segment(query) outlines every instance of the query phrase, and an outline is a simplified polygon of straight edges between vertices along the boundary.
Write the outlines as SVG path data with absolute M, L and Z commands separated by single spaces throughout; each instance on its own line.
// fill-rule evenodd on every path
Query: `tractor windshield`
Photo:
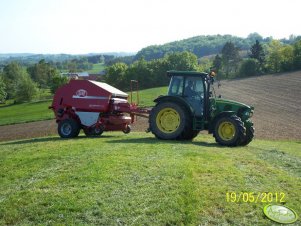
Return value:
M 175 96 L 182 96 L 183 94 L 183 90 L 184 80 L 183 76 L 172 76 L 169 87 L 168 94 L 168 95 Z
M 203 108 L 204 100 L 204 90 L 205 90 L 203 78 L 198 76 L 172 76 L 169 87 L 168 94 L 168 95 L 175 96 L 181 96 L 187 100 L 187 101 L 192 107 L 194 109 L 197 116 L 202 116 L 204 107 Z

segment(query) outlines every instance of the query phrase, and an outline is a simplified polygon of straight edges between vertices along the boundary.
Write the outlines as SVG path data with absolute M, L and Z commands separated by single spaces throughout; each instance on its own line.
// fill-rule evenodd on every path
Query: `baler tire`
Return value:
M 80 127 L 78 122 L 73 119 L 66 119 L 64 120 L 59 122 L 58 127 L 58 134 L 59 134 L 61 138 L 72 138 L 77 137 L 80 131 Z
M 96 137 L 101 136 L 104 131 L 104 128 L 99 128 L 98 132 L 97 130 L 96 132 L 95 128 L 88 128 L 83 130 L 86 136 L 89 137 Z
M 124 134 L 129 134 L 131 131 L 131 126 L 129 125 L 128 124 L 124 130 L 122 130 Z
M 218 119 L 214 127 L 214 130 L 213 135 L 217 143 L 224 146 L 237 146 L 241 144 L 242 140 L 245 135 L 245 129 L 244 125 L 242 121 L 238 116 L 234 115 L 230 116 L 226 116 L 219 119 Z M 231 131 L 234 130 L 233 132 Z
M 255 130 L 253 126 L 249 126 L 251 127 L 247 127 L 246 130 L 246 134 L 243 138 L 240 144 L 239 145 L 241 146 L 245 146 L 249 144 L 252 140 L 253 139 Z
M 158 139 L 169 140 L 180 139 L 180 140 L 185 138 L 184 134 L 187 130 L 191 128 L 191 117 L 189 117 L 187 111 L 180 106 L 176 103 L 170 102 L 164 102 L 156 105 L 152 110 L 150 114 L 149 121 L 149 127 L 151 131 Z M 172 120 L 179 120 L 171 127 L 169 127 L 168 124 Z M 162 123 L 162 117 L 167 121 Z

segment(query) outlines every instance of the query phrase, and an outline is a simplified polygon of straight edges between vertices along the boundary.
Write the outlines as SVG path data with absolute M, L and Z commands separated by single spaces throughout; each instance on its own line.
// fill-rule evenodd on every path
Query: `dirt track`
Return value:
M 222 86 L 216 90 L 216 94 L 222 94 L 222 98 L 232 99 L 254 106 L 255 108 L 253 119 L 255 126 L 255 133 L 257 138 L 295 140 L 301 140 L 301 71 L 292 73 L 276 75 L 270 75 L 252 78 L 221 82 Z M 37 137 L 55 134 L 57 126 L 54 119 L 45 121 L 35 122 L 30 123 L 4 126 L 0 126 L 0 141 Z M 133 131 L 144 131 L 148 127 L 146 118 L 138 118 L 138 122 L 133 127 Z

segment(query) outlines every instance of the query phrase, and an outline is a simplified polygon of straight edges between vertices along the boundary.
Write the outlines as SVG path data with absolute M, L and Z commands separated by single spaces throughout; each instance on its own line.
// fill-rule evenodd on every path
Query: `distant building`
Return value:
M 95 73 L 91 74 L 87 72 L 83 72 L 67 73 L 60 73 L 64 76 L 66 76 L 70 78 L 71 79 L 78 79 L 91 80 L 95 80 L 99 81 L 103 80 L 103 76 L 105 75 L 105 71 L 101 71 L 100 73 Z

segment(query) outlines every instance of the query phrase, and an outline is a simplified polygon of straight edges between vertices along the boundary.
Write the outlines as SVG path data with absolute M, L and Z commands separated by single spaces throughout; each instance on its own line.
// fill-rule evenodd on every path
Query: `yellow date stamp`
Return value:
M 227 202 L 236 203 L 274 203 L 272 202 L 281 203 L 285 203 L 285 200 L 286 196 L 284 192 L 237 192 L 226 192 L 226 200 Z

